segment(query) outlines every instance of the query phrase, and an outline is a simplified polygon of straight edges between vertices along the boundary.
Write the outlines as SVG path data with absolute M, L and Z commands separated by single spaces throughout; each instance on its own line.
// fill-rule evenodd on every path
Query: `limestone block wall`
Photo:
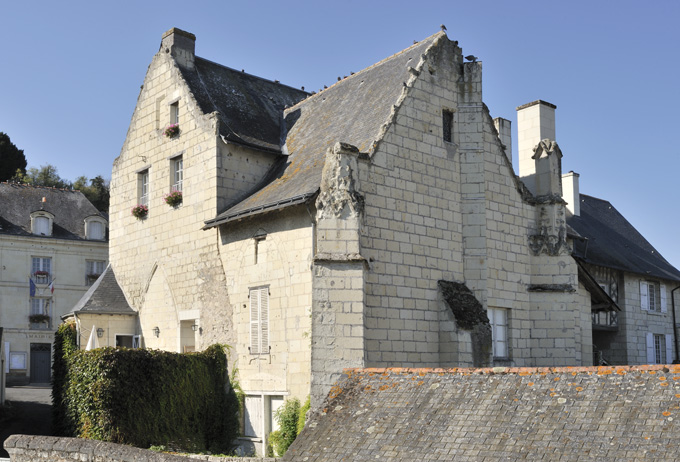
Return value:
M 109 259 L 107 242 L 95 241 L 74 241 L 46 238 L 39 238 L 3 235 L 0 239 L 0 325 L 4 327 L 3 342 L 9 343 L 7 351 L 25 356 L 25 369 L 10 369 L 7 379 L 9 383 L 24 383 L 29 379 L 31 364 L 31 343 L 52 344 L 54 339 L 54 331 L 61 322 L 61 316 L 69 312 L 89 288 L 86 277 L 88 260 L 105 261 Z M 47 329 L 31 329 L 28 317 L 31 312 L 29 285 L 33 257 L 50 258 L 55 290 L 52 294 L 46 284 L 36 284 L 36 297 L 47 297 L 51 314 L 51 327 Z
M 241 386 L 247 392 L 276 392 L 287 397 L 296 397 L 303 401 L 310 392 L 310 366 L 312 286 L 312 219 L 306 207 L 302 206 L 262 219 L 258 217 L 237 222 L 230 222 L 220 227 L 220 257 L 226 276 L 225 283 L 229 293 L 230 310 L 234 312 L 235 346 L 234 364 L 238 367 Z M 249 351 L 250 341 L 250 288 L 268 287 L 269 305 L 269 343 L 272 349 L 266 354 L 253 354 Z
M 139 311 L 145 346 L 176 351 L 181 348 L 180 320 L 197 321 L 202 328 L 196 342 L 197 349 L 215 342 L 233 343 L 234 339 L 224 273 L 219 255 L 216 230 L 201 231 L 205 220 L 212 218 L 218 213 L 217 194 L 218 185 L 217 122 L 213 115 L 202 114 L 186 85 L 176 64 L 169 55 L 160 52 L 153 59 L 147 73 L 121 154 L 114 163 L 111 186 L 111 260 L 119 282 L 134 309 Z M 174 176 L 173 163 L 180 155 L 183 161 L 183 203 L 176 208 L 164 203 L 164 196 L 171 191 Z M 141 172 L 149 173 L 149 212 L 146 218 L 139 220 L 131 215 L 131 208 L 139 202 Z M 180 134 L 172 138 L 165 137 L 163 130 L 170 120 L 170 103 L 178 103 Z M 157 326 L 161 329 L 159 337 L 152 336 L 151 329 Z
M 668 335 L 673 339 L 673 326 L 671 296 L 671 290 L 680 284 L 676 282 L 653 278 L 649 278 L 631 273 L 624 273 L 624 289 L 623 307 L 625 314 L 625 333 L 628 356 L 628 364 L 648 364 L 646 339 L 647 333 Z M 641 307 L 640 284 L 642 280 L 657 282 L 665 287 L 666 295 L 666 312 L 644 311 Z M 674 358 L 667 358 L 667 363 L 671 363 Z M 679 308 L 676 302 L 676 309 Z

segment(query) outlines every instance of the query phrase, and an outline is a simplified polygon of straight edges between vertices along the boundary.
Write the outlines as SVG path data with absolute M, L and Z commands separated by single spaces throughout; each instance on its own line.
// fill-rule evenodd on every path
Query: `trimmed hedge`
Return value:
M 64 390 L 68 374 L 68 366 L 67 357 L 72 353 L 78 350 L 77 341 L 77 331 L 75 321 L 61 324 L 56 331 L 53 350 L 52 377 L 52 428 L 55 435 L 67 435 L 69 424 L 67 420 L 63 403 Z
M 239 431 L 238 404 L 234 390 L 228 386 L 226 357 L 224 346 L 214 345 L 200 353 L 182 354 L 156 350 L 115 348 L 102 348 L 89 351 L 77 350 L 64 355 L 68 367 L 62 391 L 56 385 L 60 380 L 55 379 L 54 396 L 61 397 L 60 409 L 54 415 L 61 420 L 53 427 L 61 430 L 65 436 L 73 436 L 125 444 L 146 448 L 152 445 L 164 445 L 177 450 L 228 452 Z

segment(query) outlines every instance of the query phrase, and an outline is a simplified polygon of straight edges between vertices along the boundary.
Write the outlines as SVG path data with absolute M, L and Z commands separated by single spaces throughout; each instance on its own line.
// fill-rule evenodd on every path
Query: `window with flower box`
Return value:
M 105 261 L 86 261 L 86 285 L 92 285 L 96 281 L 103 272 L 105 268 Z
M 30 329 L 49 329 L 51 326 L 51 315 L 50 311 L 51 299 L 49 298 L 32 297 L 29 318 Z
M 32 257 L 32 266 L 31 273 L 33 276 L 35 284 L 46 284 L 50 282 L 51 276 L 51 257 Z

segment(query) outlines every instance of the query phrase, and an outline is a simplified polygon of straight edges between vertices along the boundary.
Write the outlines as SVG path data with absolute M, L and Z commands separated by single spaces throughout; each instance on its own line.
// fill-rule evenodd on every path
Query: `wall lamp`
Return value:
M 198 330 L 198 325 L 196 324 L 192 324 L 191 327 L 194 332 Z
M 159 337 L 160 333 L 160 330 L 158 326 L 156 326 L 155 328 L 154 326 L 153 332 L 156 337 Z
M 96 333 L 97 331 L 97 335 L 100 339 L 103 335 L 104 329 L 102 328 L 97 328 Z

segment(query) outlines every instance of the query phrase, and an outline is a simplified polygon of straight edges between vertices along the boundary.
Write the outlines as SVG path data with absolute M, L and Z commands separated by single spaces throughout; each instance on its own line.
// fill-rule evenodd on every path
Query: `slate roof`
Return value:
M 680 366 L 643 366 L 569 368 L 417 369 L 380 369 L 346 370 L 344 379 L 333 388 L 321 410 L 311 416 L 304 429 L 283 457 L 283 461 L 440 461 L 463 460 L 487 461 L 510 460 L 677 460 L 680 434 Z
M 122 290 L 117 282 L 113 268 L 109 264 L 101 275 L 83 296 L 74 307 L 72 313 L 95 314 L 127 314 L 134 315 L 137 313 L 130 306 L 127 301 Z
M 5 234 L 43 238 L 86 240 L 84 219 L 90 216 L 97 216 L 104 217 L 89 201 L 80 191 L 10 183 L 0 183 L 0 235 Z M 53 228 L 53 235 L 48 237 L 36 236 L 32 234 L 30 213 L 42 209 L 54 215 Z M 44 196 L 47 202 L 41 201 Z
M 243 216 L 276 208 L 284 204 L 300 203 L 315 195 L 319 189 L 327 149 L 337 142 L 344 142 L 355 146 L 362 152 L 372 152 L 375 143 L 379 141 L 385 126 L 389 121 L 395 106 L 399 104 L 405 91 L 404 83 L 410 80 L 409 66 L 417 70 L 422 55 L 441 39 L 446 39 L 444 32 L 440 32 L 374 65 L 344 79 L 317 94 L 313 95 L 285 111 L 285 147 L 288 157 L 279 161 L 271 170 L 263 182 L 256 188 L 257 192 L 229 207 L 214 219 L 206 222 L 208 228 Z
M 661 278 L 669 280 L 680 281 L 680 272 L 664 259 L 658 251 L 632 226 L 609 201 L 582 194 L 580 194 L 580 216 L 572 216 L 567 219 L 568 224 L 588 241 L 574 240 L 574 256 L 588 263 L 643 275 Z
M 292 106 L 308 96 L 306 92 L 223 66 L 196 56 L 193 70 L 180 66 L 181 72 L 203 113 L 207 114 L 217 111 L 219 115 L 219 123 L 220 134 L 229 141 L 269 151 L 280 152 L 283 115 L 284 107 Z

